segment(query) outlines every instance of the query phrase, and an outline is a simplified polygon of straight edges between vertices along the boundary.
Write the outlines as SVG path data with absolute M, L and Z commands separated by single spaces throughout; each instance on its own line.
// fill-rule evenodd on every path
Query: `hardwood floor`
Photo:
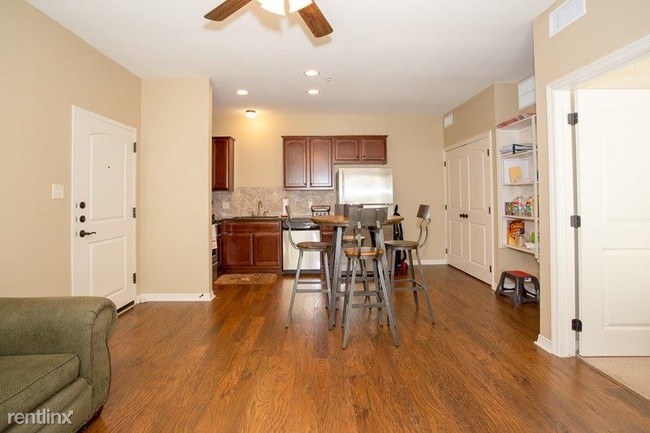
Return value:
M 650 432 L 650 402 L 611 380 L 576 358 L 560 359 L 533 345 L 538 333 L 538 305 L 530 304 L 514 308 L 506 297 L 497 297 L 488 286 L 448 266 L 428 266 L 424 269 L 430 286 L 437 323 L 429 323 L 425 305 L 416 311 L 410 292 L 398 292 L 395 299 L 396 323 L 402 346 L 393 346 L 388 326 L 378 326 L 375 311 L 355 310 L 348 348 L 342 351 L 339 313 L 335 330 L 328 331 L 324 294 L 297 295 L 292 325 L 286 330 L 284 324 L 292 283 L 291 277 L 279 278 L 274 285 L 217 285 L 216 298 L 212 303 L 146 303 L 120 317 L 111 343 L 113 374 L 111 390 L 101 418 L 89 427 L 88 432 L 562 432 Z

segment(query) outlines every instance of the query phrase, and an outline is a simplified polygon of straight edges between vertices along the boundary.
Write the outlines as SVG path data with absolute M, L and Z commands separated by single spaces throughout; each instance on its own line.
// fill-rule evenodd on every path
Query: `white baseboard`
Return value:
M 535 344 L 544 350 L 552 354 L 553 354 L 552 345 L 552 341 L 547 338 L 543 336 L 540 334 L 538 334 L 538 338 L 535 342 Z
M 446 259 L 428 259 L 426 260 L 422 260 L 422 265 L 446 265 L 448 264 Z
M 137 298 L 137 303 L 156 302 L 210 302 L 214 297 L 214 293 L 194 293 L 182 294 L 184 293 L 177 294 L 155 293 L 142 293 Z

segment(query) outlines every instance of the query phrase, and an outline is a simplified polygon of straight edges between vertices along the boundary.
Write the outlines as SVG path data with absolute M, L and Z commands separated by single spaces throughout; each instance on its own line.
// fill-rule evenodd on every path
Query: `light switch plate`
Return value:
M 52 184 L 52 199 L 56 200 L 60 200 L 64 199 L 64 185 L 58 184 Z

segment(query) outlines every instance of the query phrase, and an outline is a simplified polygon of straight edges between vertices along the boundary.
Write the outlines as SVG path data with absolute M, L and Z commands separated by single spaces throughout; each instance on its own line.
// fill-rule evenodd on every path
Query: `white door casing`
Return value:
M 133 213 L 135 206 L 135 161 L 134 144 L 137 133 L 135 129 L 77 107 L 73 107 L 72 182 L 72 294 L 76 296 L 102 296 L 110 298 L 119 309 L 135 301 L 135 285 L 133 278 L 135 271 L 135 221 Z M 82 231 L 92 233 L 82 237 Z
M 488 132 L 460 144 L 446 153 L 447 213 L 447 223 L 448 263 L 453 266 L 491 285 L 492 249 L 493 245 L 491 208 L 492 186 L 492 167 L 489 151 L 491 147 L 491 133 Z
M 576 105 L 579 121 L 576 127 L 578 203 L 578 212 L 581 217 L 581 226 L 578 231 L 579 316 L 582 322 L 579 350 L 582 356 L 650 356 L 650 287 L 646 273 L 650 266 L 650 202 L 648 198 L 648 162 L 650 158 L 650 90 L 642 89 L 613 90 L 608 89 L 576 90 Z

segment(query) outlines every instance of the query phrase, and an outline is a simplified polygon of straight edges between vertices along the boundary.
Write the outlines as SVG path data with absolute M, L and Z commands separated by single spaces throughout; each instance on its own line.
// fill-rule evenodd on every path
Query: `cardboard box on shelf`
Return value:
M 524 235 L 525 231 L 525 224 L 524 220 L 515 219 L 513 220 L 507 220 L 507 244 L 513 246 L 519 246 L 519 238 Z

